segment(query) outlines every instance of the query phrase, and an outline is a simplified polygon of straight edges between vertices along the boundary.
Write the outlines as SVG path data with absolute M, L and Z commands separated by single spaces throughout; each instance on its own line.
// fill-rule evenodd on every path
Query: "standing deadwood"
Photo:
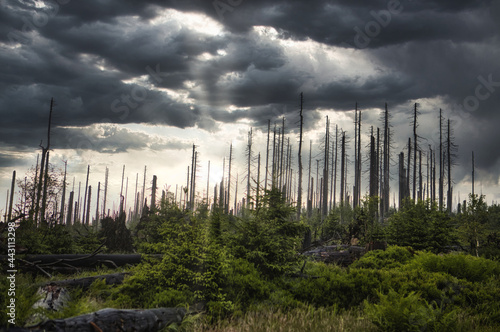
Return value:
M 146 182 L 146 178 L 147 166 L 144 167 L 143 185 L 141 197 L 140 212 L 142 216 L 144 205 L 141 203 L 145 202 L 145 194 Z
M 389 117 L 388 106 L 385 102 L 384 123 L 384 129 L 383 164 L 383 193 L 382 198 L 383 204 L 381 214 L 383 218 L 387 214 L 389 210 L 390 188 L 390 141 L 391 143 L 390 134 Z
M 419 150 L 419 172 L 418 170 L 419 176 L 419 186 L 418 195 L 418 199 L 421 200 L 423 199 L 423 192 L 422 169 L 422 152 L 423 151 Z
M 127 206 L 128 192 L 128 178 L 127 176 L 126 181 L 125 192 L 123 208 L 125 212 L 127 210 Z
M 247 208 L 251 207 L 250 206 L 250 192 L 251 188 L 250 186 L 251 172 L 251 168 L 252 148 L 252 128 L 251 128 L 248 134 L 247 155 L 247 189 L 246 200 Z
M 407 183 L 408 197 L 410 197 L 410 181 L 411 175 L 410 177 L 411 165 L 411 154 L 412 148 L 411 143 L 411 139 L 409 136 L 408 141 L 408 149 L 407 168 Z
M 269 152 L 270 134 L 270 120 L 269 118 L 268 123 L 267 139 L 266 152 L 266 157 L 265 176 L 265 182 L 264 189 L 267 190 L 267 183 L 268 177 L 269 171 L 268 173 L 269 156 Z M 236 208 L 235 211 L 236 213 Z
M 371 128 L 370 141 L 370 168 L 369 177 L 370 181 L 369 186 L 369 196 L 372 197 L 377 195 L 376 182 L 376 175 L 377 171 L 376 156 L 375 137 L 373 135 L 373 127 Z
M 414 141 L 413 142 L 414 146 L 413 153 L 413 161 L 414 165 L 413 170 L 413 194 L 412 196 L 415 201 L 417 201 L 416 190 L 417 176 L 416 178 L 417 170 L 417 154 L 418 144 L 417 140 L 418 136 L 417 135 L 417 125 L 418 127 L 417 120 L 417 103 L 415 103 L 414 106 L 413 128 Z
M 344 189 L 345 180 L 344 182 L 345 168 L 345 133 L 346 132 L 342 131 L 341 146 L 341 182 L 340 195 L 340 199 L 341 207 L 345 206 L 344 205 L 344 193 L 345 187 Z
M 274 125 L 273 136 L 273 150 L 272 169 L 272 173 L 271 186 L 273 190 L 275 187 L 276 169 L 276 128 L 276 124 Z
M 286 201 L 287 197 L 287 191 L 286 189 L 288 185 L 289 167 L 288 168 L 289 162 L 289 157 L 290 147 L 289 138 L 287 138 L 286 153 L 285 167 L 284 174 L 285 174 L 282 186 L 282 195 L 285 199 Z
M 89 179 L 90 165 L 88 165 L 86 180 L 85 190 L 83 208 L 82 222 L 83 224 L 86 220 L 85 213 L 86 211 L 87 201 L 88 185 Z M 123 184 L 123 178 L 122 180 L 122 186 Z M 121 192 L 120 194 L 120 200 L 121 198 Z
M 300 218 L 302 203 L 302 172 L 303 170 L 301 152 L 302 148 L 303 132 L 303 94 L 301 91 L 300 98 L 300 111 L 299 115 L 300 117 L 300 132 L 299 136 L 298 159 L 298 165 L 299 169 L 298 180 L 297 206 L 297 219 L 301 219 Z M 266 163 L 266 172 L 267 170 L 267 161 Z M 267 181 L 267 174 L 266 179 Z M 269 132 L 268 135 L 269 138 Z
M 449 213 L 451 213 L 452 205 L 452 190 L 453 190 L 452 186 L 451 169 L 453 161 L 452 157 L 455 157 L 454 153 L 454 149 L 456 148 L 452 141 L 453 137 L 452 136 L 452 131 L 450 123 L 450 119 L 448 119 L 447 128 L 447 170 L 448 178 L 447 176 L 448 183 L 448 187 L 447 208 Z
M 355 106 L 355 114 L 354 127 L 355 131 L 354 134 L 355 138 L 354 145 L 354 175 L 353 196 L 353 206 L 354 208 L 358 206 L 357 184 L 358 170 L 358 154 L 357 152 L 358 146 L 357 142 L 358 138 L 357 130 L 358 128 L 357 124 L 358 120 L 357 103 L 356 101 Z
M 71 191 L 70 194 L 68 203 L 68 207 L 66 221 L 66 225 L 71 226 L 72 224 L 72 219 L 73 205 L 74 195 L 74 191 Z
M 97 196 L 96 201 L 96 214 L 95 218 L 96 226 L 97 226 L 100 219 L 99 216 L 99 207 L 100 191 L 101 191 L 100 186 L 100 182 L 98 182 Z
M 124 202 L 123 197 L 124 197 L 123 195 L 124 177 L 125 169 L 125 165 L 123 165 L 122 173 L 121 184 L 120 197 L 119 214 L 121 214 L 124 208 L 123 203 Z
M 8 210 L 8 214 L 7 221 L 11 221 L 12 219 L 12 215 L 13 203 L 15 186 L 16 176 L 16 172 L 14 169 L 13 173 L 11 185 L 10 196 L 10 201 Z
M 474 169 L 475 166 L 474 161 L 474 151 L 472 151 L 472 196 L 474 197 Z
M 153 175 L 152 189 L 151 200 L 151 211 L 154 211 L 156 208 L 156 199 L 157 181 L 157 176 L 155 175 Z
M 376 176 L 376 189 L 377 195 L 382 196 L 380 193 L 381 193 L 382 189 L 380 185 L 380 181 L 382 177 L 382 171 L 380 155 L 380 130 L 378 126 L 377 128 L 376 153 L 376 163 L 377 167 Z
M 238 214 L 237 207 L 237 202 L 238 186 L 238 172 L 236 175 L 235 192 L 234 205 L 234 209 L 233 214 L 236 215 Z
M 42 222 L 45 217 L 45 211 L 47 195 L 48 177 L 49 154 L 50 146 L 51 122 L 54 103 L 54 99 L 51 97 L 49 116 L 47 138 L 47 144 L 45 148 L 39 144 L 42 149 L 42 169 L 40 173 L 40 187 L 42 184 L 42 178 L 43 180 L 43 193 L 41 198 L 42 200 L 41 216 L 40 217 Z M 40 189 L 38 192 L 38 196 L 40 196 Z M 38 215 L 38 207 L 36 212 Z M 38 203 L 37 201 L 37 206 L 39 206 Z M 39 200 L 39 198 L 36 199 Z
M 107 196 L 108 184 L 109 170 L 106 166 L 105 173 L 105 180 L 104 189 L 103 206 L 103 214 L 102 212 L 103 219 L 106 215 L 106 210 Z
M 436 202 L 436 164 L 435 151 L 432 151 L 431 149 L 432 160 L 431 165 L 432 163 L 432 202 Z
M 86 216 L 85 223 L 88 227 L 89 223 L 90 215 L 91 195 L 91 186 L 89 186 L 88 189 L 88 197 L 86 209 Z
M 138 196 L 138 173 L 136 173 L 136 182 L 134 194 L 134 220 L 137 220 L 138 216 L 139 200 L 137 194 Z M 175 196 L 177 193 L 177 189 L 176 187 L 176 191 Z
M 319 165 L 319 160 L 316 160 L 317 167 L 316 172 L 316 184 L 315 203 L 315 209 L 320 209 L 320 184 Z
M 326 122 L 325 142 L 324 153 L 324 163 L 323 174 L 322 197 L 322 216 L 326 216 L 328 213 L 328 199 L 327 201 L 328 193 L 328 181 L 329 175 L 328 177 L 329 163 L 329 120 L 327 115 Z
M 64 222 L 65 205 L 66 187 L 67 166 L 67 161 L 64 161 L 65 166 L 64 173 L 63 181 L 62 196 L 61 200 L 60 217 L 60 224 L 63 224 Z
M 196 199 L 196 174 L 198 166 L 197 164 L 198 158 L 198 153 L 196 150 L 195 154 L 194 165 L 193 164 L 194 169 L 192 183 L 192 193 L 191 206 L 193 210 L 195 209 Z
M 38 183 L 37 192 L 35 197 L 35 201 L 36 201 L 34 214 L 35 218 L 35 224 L 37 224 L 39 216 L 40 210 L 40 203 L 43 184 L 43 183 L 45 164 L 46 153 L 47 153 L 46 149 L 40 144 L 40 146 L 42 149 L 42 157 L 40 165 L 40 171 Z
M 335 152 L 334 171 L 334 175 L 333 194 L 333 206 L 336 207 L 336 198 L 337 170 L 338 150 L 338 125 L 336 125 L 335 134 Z
M 443 187 L 444 185 L 444 177 L 443 179 L 444 173 L 443 152 L 442 147 L 443 149 L 442 142 L 442 122 L 443 118 L 442 115 L 442 111 L 440 108 L 439 115 L 439 130 L 440 136 L 439 140 L 440 144 L 439 149 L 439 210 L 441 211 L 443 207 L 444 198 L 443 200 L 444 189 Z
M 256 208 L 258 211 L 259 205 L 259 199 L 260 177 L 260 162 L 261 156 L 259 152 L 258 157 L 258 161 L 257 174 L 256 191 Z
M 193 209 L 194 208 L 193 204 L 194 194 L 193 195 L 194 191 L 193 185 L 194 181 L 195 165 L 195 145 L 193 144 L 192 156 L 191 171 L 191 175 L 190 186 L 188 186 L 189 190 L 188 197 L 189 195 L 189 200 L 188 207 L 189 209 Z
M 333 206 L 333 197 L 334 189 L 333 185 L 334 183 L 334 174 L 335 154 L 335 143 L 332 142 L 331 147 L 331 155 L 330 168 L 331 166 L 330 173 L 330 191 L 329 206 L 329 210 L 332 210 Z
M 217 207 L 217 202 L 218 204 L 217 200 L 218 190 L 217 183 L 214 187 L 214 193 L 213 208 L 216 209 Z M 181 189 L 182 191 L 182 188 Z
M 41 216 L 41 221 L 45 221 L 45 216 L 47 200 L 47 193 L 49 181 L 48 169 L 49 165 L 49 152 L 47 148 L 45 163 L 45 170 L 44 174 L 43 191 L 42 199 Z
M 8 189 L 7 192 L 5 205 L 4 222 L 8 222 L 9 221 L 8 218 L 8 212 L 9 202 L 10 192 Z
M 30 219 L 32 219 L 35 211 L 35 203 L 37 195 L 36 191 L 38 186 L 38 180 L 39 160 L 39 154 L 37 154 L 37 159 L 35 171 L 34 183 L 32 197 L 33 197 L 32 202 L 30 209 L 29 214 Z
M 429 159 L 430 155 L 428 152 L 426 155 L 426 191 L 426 195 L 424 195 L 424 200 L 430 198 L 430 168 L 429 170 L 430 161 Z
M 283 156 L 284 150 L 285 130 L 285 117 L 283 117 L 282 120 L 281 140 L 280 160 L 279 175 L 279 189 L 282 190 L 283 182 L 283 174 L 284 176 L 283 167 L 283 163 L 284 159 Z
M 404 200 L 406 197 L 406 171 L 404 165 L 404 152 L 399 153 L 399 199 L 398 204 L 399 208 L 401 208 Z
M 219 209 L 221 209 L 221 211 L 224 207 L 225 201 L 224 203 L 225 195 L 225 156 L 223 159 L 223 169 L 222 178 L 219 187 Z
M 311 200 L 312 202 L 311 195 L 311 188 L 310 190 L 311 184 L 311 171 L 312 151 L 312 141 L 310 141 L 309 155 L 308 182 L 307 203 L 306 201 L 307 207 L 307 212 L 308 216 L 310 216 L 312 212 L 312 205 Z
M 185 190 L 184 199 L 185 208 L 188 209 L 189 209 L 188 197 L 189 193 L 190 183 L 190 166 L 188 166 L 187 169 L 186 182 L 186 186 L 184 190 Z
M 231 176 L 232 160 L 232 142 L 230 145 L 229 164 L 228 176 L 227 187 L 227 192 L 228 192 L 227 196 L 227 200 L 225 206 L 225 213 L 227 214 L 229 213 L 230 197 Z

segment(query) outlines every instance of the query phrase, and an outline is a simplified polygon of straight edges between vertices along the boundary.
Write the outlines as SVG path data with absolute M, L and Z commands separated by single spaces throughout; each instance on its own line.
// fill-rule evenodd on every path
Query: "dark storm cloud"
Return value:
M 246 119 L 256 126 L 265 128 L 268 120 L 286 116 L 292 126 L 298 107 L 298 94 L 304 90 L 308 112 L 306 124 L 311 129 L 321 117 L 318 109 L 352 110 L 355 100 L 365 107 L 381 108 L 386 100 L 394 109 L 408 107 L 412 100 L 423 98 L 442 98 L 459 119 L 470 125 L 486 119 L 499 123 L 498 106 L 500 99 L 500 73 L 497 61 L 499 54 L 500 1 L 436 1 L 396 0 L 280 1 L 204 1 L 200 0 L 140 1 L 97 0 L 64 2 L 53 0 L 44 8 L 36 8 L 34 1 L 4 1 L 0 16 L 0 105 L 2 114 L 0 142 L 17 147 L 38 146 L 40 139 L 45 139 L 50 97 L 54 97 L 57 103 L 53 120 L 55 137 L 79 138 L 87 132 L 57 128 L 66 126 L 83 127 L 98 123 L 142 123 L 165 124 L 181 128 L 196 127 L 211 131 L 217 130 L 217 122 L 230 123 Z M 313 84 L 315 74 L 301 70 L 301 63 L 292 63 L 284 46 L 255 34 L 254 26 L 272 27 L 277 31 L 278 39 L 293 41 L 312 41 L 349 50 L 353 55 L 368 57 L 377 71 L 369 76 L 338 76 L 333 72 L 329 81 Z M 225 27 L 221 35 L 209 35 L 174 19 L 155 26 L 151 23 L 159 17 L 163 8 L 209 16 Z M 105 139 L 90 135 L 96 151 L 122 151 L 146 146 L 142 138 L 130 132 L 121 132 Z M 487 144 L 476 145 L 479 167 L 491 169 L 499 157 Z M 478 101 L 473 112 L 464 110 L 464 100 Z M 195 102 L 171 95 L 171 91 L 180 92 Z M 467 141 L 457 132 L 457 140 L 468 149 Z M 494 137 L 495 129 L 490 126 L 487 137 Z M 236 109 L 228 112 L 228 105 L 233 105 Z M 348 72 L 357 68 L 340 68 Z M 478 89 L 485 98 L 476 96 Z

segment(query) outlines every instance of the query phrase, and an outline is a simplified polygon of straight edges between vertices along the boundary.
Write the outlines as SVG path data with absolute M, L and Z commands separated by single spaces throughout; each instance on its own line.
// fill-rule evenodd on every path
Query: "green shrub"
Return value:
M 446 312 L 430 304 L 420 297 L 418 293 L 411 292 L 407 295 L 403 295 L 391 289 L 387 294 L 378 293 L 379 299 L 379 304 L 372 304 L 367 301 L 364 302 L 365 312 L 371 321 L 382 331 L 396 331 L 456 331 L 456 321 L 455 323 L 456 314 L 454 311 Z
M 472 282 L 479 282 L 484 281 L 491 277 L 491 276 L 500 274 L 500 263 L 486 259 L 474 257 L 466 254 L 457 254 L 437 255 L 430 253 L 420 253 L 410 265 L 414 267 L 421 267 L 425 270 L 431 272 L 440 272 L 447 273 L 459 279 L 465 279 Z
M 394 246 L 390 246 L 385 250 L 377 250 L 371 251 L 365 254 L 362 258 L 355 262 L 350 266 L 353 268 L 359 268 L 380 269 L 384 268 L 389 269 L 399 267 L 409 262 L 414 256 L 414 252 L 411 248 L 405 247 Z

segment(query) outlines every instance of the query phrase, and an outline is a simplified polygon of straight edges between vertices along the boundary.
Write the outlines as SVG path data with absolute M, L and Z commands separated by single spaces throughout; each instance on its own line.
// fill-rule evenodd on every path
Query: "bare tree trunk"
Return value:
M 324 161 L 323 175 L 322 198 L 322 215 L 323 217 L 327 215 L 328 213 L 328 199 L 327 201 L 328 193 L 328 185 L 329 155 L 329 120 L 327 115 L 326 122 L 325 142 Z
M 416 190 L 417 176 L 416 178 L 417 170 L 417 151 L 418 147 L 417 138 L 417 134 L 416 130 L 417 126 L 417 103 L 415 103 L 414 108 L 413 130 L 414 140 L 414 148 L 413 152 L 414 154 L 413 158 L 414 162 L 413 173 L 413 198 L 416 202 L 417 201 Z
M 247 202 L 247 208 L 250 208 L 250 192 L 251 188 L 250 184 L 251 174 L 251 168 L 252 148 L 252 130 L 251 128 L 248 134 L 247 157 L 248 157 L 247 164 L 247 196 L 246 194 Z
M 370 188 L 369 193 L 369 197 L 373 197 L 377 195 L 376 180 L 377 167 L 376 160 L 376 155 L 375 138 L 373 135 L 373 127 L 371 128 L 370 143 L 370 172 L 369 177 L 370 181 L 369 188 Z
M 59 220 L 60 224 L 63 224 L 64 222 L 65 205 L 66 187 L 67 166 L 67 161 L 64 161 L 65 167 L 63 181 L 63 185 L 61 202 L 60 215 Z
M 270 120 L 269 118 L 268 123 L 267 139 L 266 152 L 266 157 L 265 176 L 265 182 L 264 189 L 267 190 L 267 185 L 269 170 L 268 172 L 269 156 L 269 152 L 270 134 Z
M 355 138 L 354 147 L 355 147 L 354 158 L 354 170 L 355 168 L 354 175 L 353 197 L 353 206 L 354 208 L 358 206 L 358 193 L 357 195 L 358 189 L 358 164 L 359 160 L 358 159 L 358 152 L 357 154 L 358 146 L 357 142 L 358 140 L 358 120 L 357 101 L 355 104 L 355 118 L 354 123 L 355 135 L 354 133 Z
M 309 165 L 308 176 L 308 183 L 307 202 L 307 211 L 308 217 L 310 217 L 312 213 L 312 203 L 311 184 L 311 170 L 312 164 L 311 166 L 312 158 L 312 141 L 310 141 Z
M 71 226 L 72 224 L 72 219 L 73 205 L 74 195 L 74 191 L 71 191 L 70 194 L 69 198 L 67 215 L 66 220 L 66 224 L 67 226 Z
M 408 149 L 407 168 L 407 183 L 408 197 L 412 197 L 410 195 L 410 181 L 411 175 L 410 177 L 411 167 L 411 150 L 412 152 L 411 138 L 408 138 Z
M 11 222 L 12 218 L 13 202 L 15 189 L 16 173 L 15 169 L 13 172 L 13 173 L 11 185 L 10 196 L 10 201 L 8 210 L 8 214 L 7 221 Z
M 259 152 L 258 156 L 258 160 L 257 175 L 256 192 L 256 205 L 255 207 L 258 211 L 259 207 L 259 199 L 260 177 L 260 164 L 261 156 Z
M 227 189 L 228 194 L 227 195 L 227 200 L 225 203 L 225 213 L 227 214 L 229 213 L 230 197 L 230 193 L 231 177 L 232 159 L 232 142 L 230 145 L 229 164 L 228 176 Z
M 299 117 L 300 115 L 300 132 L 299 136 L 298 159 L 298 165 L 299 169 L 298 180 L 298 186 L 297 207 L 297 220 L 301 219 L 300 218 L 302 205 L 302 172 L 303 170 L 301 152 L 302 148 L 303 132 L 303 94 L 301 91 L 300 97 L 300 101 L 301 103 Z M 267 170 L 267 161 L 266 163 L 266 172 Z M 267 174 L 266 176 L 266 181 L 267 179 Z M 269 138 L 269 133 L 268 136 Z
M 439 119 L 439 124 L 440 140 L 439 155 L 440 157 L 439 164 L 440 169 L 439 174 L 439 210 L 441 211 L 443 207 L 444 181 L 443 177 L 444 175 L 443 155 L 442 146 L 442 119 L 443 121 L 442 115 L 442 111 L 440 108 Z
M 47 196 L 49 177 L 48 173 L 49 161 L 49 151 L 47 148 L 45 163 L 45 170 L 44 174 L 43 191 L 42 199 L 41 216 L 41 221 L 45 221 L 46 206 L 47 200 Z
M 86 216 L 85 223 L 88 227 L 89 223 L 90 215 L 91 195 L 91 186 L 89 186 L 88 189 L 88 197 L 86 209 Z
M 99 216 L 99 206 L 100 190 L 100 182 L 98 182 L 97 196 L 96 205 L 96 215 L 95 219 L 96 225 L 97 226 L 100 219 Z
M 109 170 L 106 166 L 105 175 L 105 182 L 104 189 L 103 206 L 103 214 L 102 212 L 103 218 L 106 216 L 106 210 L 107 196 L 108 184 Z
M 86 215 L 85 217 L 86 212 L 87 200 L 88 186 L 90 167 L 90 165 L 88 165 L 86 180 L 85 190 L 83 208 L 82 222 L 83 224 L 86 220 Z M 121 192 L 120 195 L 120 199 L 121 201 L 122 194 Z M 123 177 L 122 179 L 122 189 L 123 187 Z
M 338 125 L 336 125 L 335 136 L 335 152 L 334 171 L 334 175 L 333 194 L 333 203 L 334 209 L 336 206 L 336 191 L 337 175 L 337 171 L 338 151 Z
M 448 179 L 447 177 L 448 183 L 448 190 L 447 205 L 448 213 L 451 213 L 452 205 L 452 189 L 451 182 L 452 184 L 451 177 L 451 136 L 450 119 L 448 119 L 447 141 L 447 165 Z
M 156 208 L 156 199 L 157 181 L 157 176 L 155 175 L 153 175 L 152 189 L 151 202 L 151 207 L 150 211 L 154 211 Z

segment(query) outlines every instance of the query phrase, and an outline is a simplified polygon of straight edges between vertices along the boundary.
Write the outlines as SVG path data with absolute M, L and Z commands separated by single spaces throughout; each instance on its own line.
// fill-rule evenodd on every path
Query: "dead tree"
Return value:
M 329 120 L 327 115 L 326 122 L 326 127 L 324 149 L 324 161 L 323 174 L 322 197 L 322 216 L 326 216 L 328 213 L 328 199 L 327 201 L 328 193 L 328 183 L 329 175 L 328 177 L 329 163 Z
M 11 185 L 10 196 L 10 201 L 8 209 L 8 214 L 7 221 L 11 222 L 12 218 L 13 203 L 15 187 L 16 176 L 16 172 L 14 169 L 13 173 Z
M 267 183 L 269 171 L 268 173 L 269 156 L 269 152 L 270 136 L 270 120 L 269 118 L 268 123 L 267 139 L 266 150 L 266 157 L 265 176 L 265 180 L 264 189 L 267 190 Z
M 474 151 L 472 151 L 472 196 L 474 197 L 474 169 L 475 166 L 474 161 Z
M 85 190 L 83 208 L 82 223 L 85 223 L 86 219 L 85 213 L 86 211 L 87 201 L 88 187 L 89 175 L 90 169 L 90 165 L 88 165 L 87 172 Z M 120 200 L 121 202 L 121 197 L 122 195 L 120 192 Z M 123 186 L 123 177 L 122 179 L 122 188 Z
M 65 205 L 66 187 L 67 166 L 67 161 L 64 161 L 65 166 L 64 173 L 63 182 L 62 195 L 61 202 L 60 215 L 59 220 L 60 224 L 63 224 L 64 222 Z
M 390 184 L 390 152 L 391 136 L 389 120 L 389 115 L 387 103 L 385 103 L 384 122 L 384 132 L 383 155 L 383 171 L 382 188 L 383 186 L 381 201 L 382 199 L 382 206 L 381 213 L 382 219 L 387 214 L 389 210 Z
M 441 211 L 443 207 L 444 198 L 443 200 L 444 189 L 443 187 L 444 185 L 444 165 L 443 154 L 442 133 L 442 122 L 443 118 L 442 115 L 442 111 L 440 108 L 439 115 L 439 131 L 440 135 L 439 140 L 439 169 L 439 210 Z
M 231 179 L 232 161 L 232 143 L 230 144 L 229 163 L 228 175 L 227 188 L 227 200 L 225 203 L 225 213 L 227 214 L 229 213 L 230 197 Z
M 250 206 L 250 201 L 251 191 L 250 193 L 251 188 L 250 183 L 251 175 L 251 171 L 252 151 L 252 128 L 251 128 L 248 134 L 247 153 L 247 191 L 246 198 L 247 208 L 251 207 Z
M 309 156 L 309 160 L 308 179 L 308 183 L 307 202 L 307 214 L 309 218 L 312 214 L 312 202 L 311 183 L 311 170 L 312 164 L 311 166 L 312 158 L 312 141 L 310 141 Z
M 373 127 L 371 128 L 370 141 L 370 152 L 369 156 L 370 156 L 369 187 L 369 196 L 372 197 L 377 196 L 378 192 L 376 184 L 377 180 L 377 173 L 378 169 L 377 164 L 376 149 L 376 145 L 375 138 L 373 134 Z
M 151 211 L 154 211 L 156 208 L 156 199 L 157 181 L 157 176 L 155 175 L 153 175 L 152 189 L 151 194 L 151 202 L 150 207 L 151 205 Z
M 336 125 L 335 134 L 335 152 L 334 171 L 334 175 L 333 194 L 333 206 L 335 209 L 336 205 L 336 201 L 337 173 L 338 150 L 338 125 Z
M 298 159 L 298 165 L 299 169 L 298 176 L 298 180 L 297 213 L 297 217 L 298 221 L 300 218 L 302 203 L 302 172 L 303 170 L 301 152 L 302 148 L 303 132 L 303 94 L 301 91 L 300 98 L 300 114 L 299 112 L 300 120 L 300 132 L 299 136 Z M 266 162 L 266 173 L 267 171 L 267 160 Z M 269 137 L 269 130 L 268 132 L 268 139 Z M 267 174 L 266 179 L 267 181 Z

